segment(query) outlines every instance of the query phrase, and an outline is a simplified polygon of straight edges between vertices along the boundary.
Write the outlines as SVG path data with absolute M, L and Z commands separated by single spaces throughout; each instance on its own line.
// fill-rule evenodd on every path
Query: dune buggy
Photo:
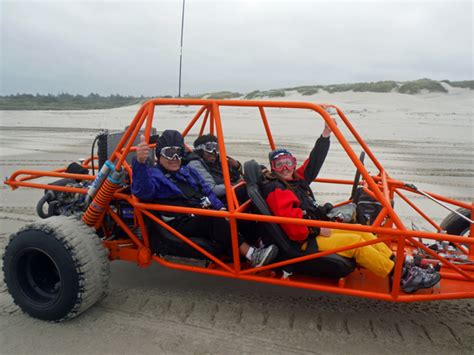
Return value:
M 103 133 L 98 139 L 98 157 L 94 153 L 79 164 L 48 172 L 28 170 L 16 171 L 4 182 L 12 188 L 25 187 L 44 189 L 45 195 L 38 205 L 38 212 L 42 219 L 26 226 L 10 237 L 3 260 L 6 285 L 15 302 L 31 316 L 46 320 L 60 321 L 79 315 L 107 294 L 110 261 L 125 260 L 146 267 L 155 262 L 170 268 L 225 277 L 389 301 L 406 302 L 474 297 L 474 230 L 472 222 L 474 205 L 426 192 L 391 177 L 383 167 L 340 109 L 335 106 L 298 102 L 182 99 L 154 99 L 143 103 L 127 130 L 117 135 Z M 336 204 L 330 221 L 305 220 L 272 216 L 260 193 L 261 174 L 258 162 L 245 163 L 245 180 L 232 187 L 228 172 L 226 146 L 221 114 L 229 106 L 254 110 L 256 118 L 261 120 L 268 142 L 268 150 L 277 148 L 266 114 L 272 109 L 310 110 L 316 119 L 323 119 L 333 131 L 335 138 L 356 168 L 355 179 L 317 178 L 317 184 L 352 185 L 353 196 Z M 134 153 L 138 135 L 144 134 L 150 147 L 154 147 L 155 129 L 164 130 L 155 114 L 157 108 L 171 105 L 198 109 L 182 132 L 185 137 L 195 126 L 198 136 L 208 132 L 217 135 L 226 191 L 227 211 L 223 211 L 145 203 L 131 194 L 130 184 L 133 177 L 130 163 Z M 378 239 L 324 252 L 303 251 L 287 240 L 280 225 L 286 223 L 374 233 Z M 160 212 L 203 215 L 228 219 L 232 238 L 232 256 L 221 256 L 210 240 L 189 238 L 173 229 L 160 216 Z M 254 268 L 240 258 L 237 239 L 237 220 L 257 221 L 266 237 L 279 246 L 281 256 L 270 265 Z M 392 287 L 387 278 L 381 278 L 362 268 L 357 268 L 353 260 L 340 257 L 337 252 L 380 242 L 386 243 L 397 254 Z M 415 262 L 440 268 L 441 280 L 438 286 L 412 294 L 405 294 L 399 287 L 403 259 L 412 257 Z M 408 230 L 391 204 L 395 196 L 406 202 L 411 209 L 433 227 L 433 231 Z M 379 208 L 370 219 L 340 218 L 342 212 L 355 204 L 357 195 L 361 193 Z M 440 225 L 418 207 L 408 196 L 423 195 L 451 211 Z M 250 198 L 244 202 L 237 200 L 236 189 L 246 186 Z M 376 168 L 377 174 L 370 174 L 363 162 L 364 154 Z M 342 132 L 342 126 L 356 143 L 351 146 Z M 338 117 L 339 126 L 335 124 L 328 113 L 331 108 Z M 360 159 L 352 146 L 362 151 Z M 60 180 L 48 184 L 44 178 Z

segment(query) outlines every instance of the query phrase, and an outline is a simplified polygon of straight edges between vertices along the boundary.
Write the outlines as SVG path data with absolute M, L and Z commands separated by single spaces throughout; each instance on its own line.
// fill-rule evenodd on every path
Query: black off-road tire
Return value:
M 452 211 L 442 222 L 440 226 L 443 230 L 445 230 L 448 234 L 459 235 L 467 236 L 470 228 L 470 223 Z M 458 208 L 457 211 L 466 217 L 471 218 L 471 213 L 468 209 L 462 208 Z
M 106 250 L 95 232 L 76 217 L 55 216 L 27 225 L 16 233 L 10 236 L 3 258 L 3 270 L 6 285 L 15 303 L 25 312 L 31 316 L 39 319 L 58 322 L 70 319 L 82 313 L 106 296 L 108 287 L 110 268 Z

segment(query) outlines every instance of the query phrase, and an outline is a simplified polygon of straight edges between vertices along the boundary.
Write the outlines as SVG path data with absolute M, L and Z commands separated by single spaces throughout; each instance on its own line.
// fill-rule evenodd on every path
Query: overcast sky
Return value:
M 256 89 L 266 89 L 305 85 L 387 80 L 405 81 L 426 77 L 434 79 L 473 80 L 473 6 L 471 0 L 443 1 L 370 1 L 234 0 L 186 0 L 183 55 L 182 92 L 194 94 L 224 90 L 247 92 Z M 178 95 L 179 58 L 182 0 L 128 1 L 1 1 L 1 95 L 22 92 L 87 94 L 91 92 L 107 95 L 114 93 L 130 95 Z

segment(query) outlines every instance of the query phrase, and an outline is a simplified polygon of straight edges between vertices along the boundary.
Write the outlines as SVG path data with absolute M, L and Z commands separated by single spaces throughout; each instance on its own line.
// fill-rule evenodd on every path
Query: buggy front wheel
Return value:
M 106 295 L 108 285 L 109 269 L 109 264 L 106 251 L 96 233 L 75 217 L 56 216 L 26 226 L 10 237 L 3 259 L 3 268 L 6 286 L 14 301 L 23 311 L 36 318 L 52 321 L 60 321 L 72 318 L 80 314 L 89 308 Z

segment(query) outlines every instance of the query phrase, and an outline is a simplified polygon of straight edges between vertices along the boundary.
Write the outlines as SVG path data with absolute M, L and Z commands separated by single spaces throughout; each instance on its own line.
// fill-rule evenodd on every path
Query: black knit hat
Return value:
M 270 152 L 268 156 L 270 162 L 280 156 L 285 155 L 292 156 L 291 152 L 289 150 L 282 148 L 278 148 L 280 149 L 276 149 Z
M 194 145 L 195 149 L 198 145 L 204 144 L 208 142 L 218 142 L 217 137 L 211 134 L 207 134 L 205 135 L 200 136 L 194 141 Z
M 183 148 L 183 152 L 184 150 L 184 139 L 180 132 L 175 130 L 165 130 L 158 139 L 156 143 L 156 148 L 155 153 L 158 159 L 159 159 L 161 150 L 162 148 L 170 146 L 175 146 Z

